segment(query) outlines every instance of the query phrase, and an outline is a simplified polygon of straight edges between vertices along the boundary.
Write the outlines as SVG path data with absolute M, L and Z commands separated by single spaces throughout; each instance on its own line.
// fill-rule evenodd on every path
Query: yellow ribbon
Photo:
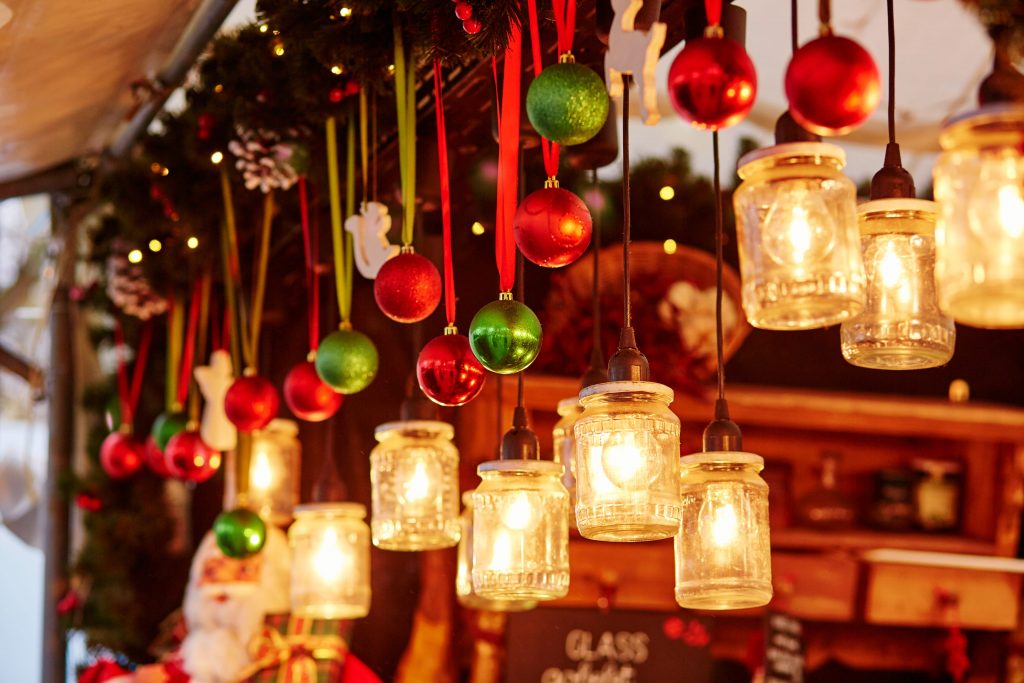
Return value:
M 347 651 L 345 641 L 338 635 L 290 634 L 285 636 L 275 629 L 266 627 L 261 634 L 250 646 L 250 652 L 254 659 L 253 663 L 242 671 L 238 678 L 239 681 L 244 681 L 269 668 L 277 668 L 275 679 L 276 683 L 317 683 L 317 662 L 344 662 Z

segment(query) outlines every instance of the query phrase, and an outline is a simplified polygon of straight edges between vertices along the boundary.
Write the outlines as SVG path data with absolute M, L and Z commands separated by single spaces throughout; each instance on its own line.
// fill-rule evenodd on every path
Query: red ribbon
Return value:
M 539 36 L 539 24 L 537 16 L 536 0 L 529 0 L 528 6 L 530 25 L 530 30 L 534 77 L 538 77 L 542 70 L 542 59 Z M 559 158 L 560 146 L 556 143 L 552 143 L 542 136 L 541 141 L 543 161 L 547 178 L 553 178 L 557 176 L 559 165 Z M 560 4 L 560 0 L 553 0 L 556 7 L 556 24 L 560 26 L 557 20 L 558 16 L 557 6 Z M 569 31 L 569 46 L 571 50 L 572 36 L 573 32 Z M 561 30 L 559 30 L 559 47 L 561 43 Z M 575 1 L 573 0 L 573 14 L 575 14 Z
M 121 425 L 132 426 L 141 390 L 141 385 L 152 337 L 152 326 L 150 322 L 145 323 L 143 327 L 136 356 L 130 388 L 123 356 L 123 348 L 125 344 L 123 330 L 120 322 L 115 320 L 114 333 L 115 343 L 118 347 L 117 358 L 117 375 L 119 399 L 121 406 Z
M 456 303 L 452 257 L 451 230 L 451 214 L 448 154 L 442 86 L 442 76 L 440 60 L 434 59 L 434 83 L 440 190 L 443 231 L 443 250 L 445 309 L 448 326 L 455 326 Z
M 721 22 L 722 6 L 721 0 L 705 0 L 705 7 L 707 19 L 709 26 L 719 26 Z
M 301 176 L 298 181 L 301 219 L 309 301 L 308 314 L 309 347 L 311 351 L 317 350 L 319 335 L 319 289 L 316 272 L 316 263 L 318 251 L 318 242 L 316 233 L 311 234 L 306 181 L 305 176 Z
M 552 0 L 556 26 L 558 50 L 560 54 L 571 53 L 575 28 L 577 0 Z
M 515 258 L 516 248 L 512 233 L 512 226 L 518 191 L 518 168 L 520 121 L 521 30 L 519 25 L 513 23 L 510 27 L 509 43 L 505 53 L 501 103 L 498 107 L 499 133 L 499 160 L 497 190 L 496 240 L 496 258 L 499 274 L 499 284 L 501 292 L 511 292 L 515 282 Z
M 177 390 L 177 401 L 179 405 L 185 405 L 191 380 L 192 366 L 196 350 L 195 336 L 198 325 L 200 302 L 202 291 L 202 281 L 198 280 L 194 283 L 184 344 L 182 352 L 182 360 Z

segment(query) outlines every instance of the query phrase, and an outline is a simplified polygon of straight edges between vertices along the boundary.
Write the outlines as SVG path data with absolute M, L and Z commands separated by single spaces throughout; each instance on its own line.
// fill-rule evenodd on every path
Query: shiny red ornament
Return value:
M 757 78 L 754 64 L 742 45 L 727 37 L 703 37 L 688 41 L 671 65 L 668 77 L 668 89 L 671 101 L 678 114 L 697 128 L 712 130 L 718 130 L 737 124 L 745 118 L 753 106 L 757 91 Z
M 177 478 L 196 483 L 201 483 L 211 478 L 221 466 L 221 454 L 206 444 L 201 438 L 198 431 L 194 429 L 187 429 L 172 437 L 165 450 L 166 468 Z
M 789 110 L 795 120 L 808 131 L 823 136 L 833 136 L 846 134 L 866 121 L 876 109 L 880 100 L 880 78 L 877 66 L 868 51 L 851 39 L 827 34 L 800 47 L 790 61 L 785 78 L 785 89 L 789 104 Z
M 283 388 L 285 401 L 292 413 L 299 419 L 310 422 L 320 422 L 332 417 L 342 405 L 343 395 L 338 393 L 320 378 L 313 361 L 303 361 L 293 367 L 286 376 Z
M 430 260 L 412 251 L 411 247 L 403 247 L 402 253 L 385 262 L 378 272 L 374 284 L 374 295 L 379 308 L 388 317 L 398 322 L 409 323 L 421 321 L 430 315 L 439 304 L 442 291 L 441 278 L 437 268 Z
M 458 19 L 465 21 L 472 17 L 473 10 L 472 5 L 466 2 L 456 2 L 455 7 L 455 14 Z
M 586 250 L 590 242 L 592 233 L 592 219 L 586 204 L 573 193 L 559 187 L 545 187 L 526 196 L 517 209 L 513 219 L 514 237 L 517 245 L 525 258 L 538 265 L 553 268 L 565 266 L 577 260 Z
M 167 467 L 165 455 L 154 438 L 151 436 L 146 440 L 144 454 L 145 463 L 151 471 L 159 476 L 166 478 L 172 478 L 174 475 Z
M 101 444 L 99 457 L 101 465 L 106 474 L 114 479 L 122 479 L 132 476 L 142 467 L 144 456 L 144 444 L 129 433 L 122 431 L 115 431 L 107 436 Z
M 481 22 L 475 18 L 470 18 L 463 21 L 463 27 L 466 33 L 473 35 L 479 33 L 482 28 Z
M 461 406 L 474 399 L 483 388 L 487 373 L 472 351 L 467 336 L 459 334 L 446 334 L 434 338 L 424 346 L 418 357 L 416 369 L 419 386 L 426 396 L 436 403 L 446 406 Z
M 277 390 L 269 380 L 256 375 L 237 378 L 225 395 L 224 401 L 225 415 L 241 432 L 249 432 L 261 429 L 277 416 L 280 401 Z

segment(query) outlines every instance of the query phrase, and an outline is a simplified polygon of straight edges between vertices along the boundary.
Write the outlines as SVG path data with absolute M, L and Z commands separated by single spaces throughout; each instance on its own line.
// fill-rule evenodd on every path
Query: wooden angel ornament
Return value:
M 383 264 L 399 253 L 399 246 L 390 244 L 387 235 L 391 227 L 391 219 L 387 206 L 379 202 L 369 201 L 361 204 L 359 213 L 348 217 L 344 224 L 345 230 L 353 235 L 354 247 L 354 262 L 360 274 L 367 279 L 374 279 Z
M 645 125 L 655 125 L 660 119 L 658 108 L 655 69 L 666 38 L 667 24 L 655 21 L 648 31 L 636 30 L 635 25 L 636 17 L 643 5 L 643 0 L 611 0 L 615 15 L 609 31 L 608 48 L 605 58 L 606 83 L 611 97 L 617 100 L 623 96 L 623 75 L 630 74 L 638 84 L 641 119 Z
M 224 401 L 226 393 L 234 381 L 233 365 L 230 353 L 220 349 L 212 352 L 209 365 L 195 367 L 194 376 L 205 401 L 200 427 L 200 437 L 209 446 L 218 451 L 225 452 L 235 448 L 237 440 L 237 430 L 226 415 Z

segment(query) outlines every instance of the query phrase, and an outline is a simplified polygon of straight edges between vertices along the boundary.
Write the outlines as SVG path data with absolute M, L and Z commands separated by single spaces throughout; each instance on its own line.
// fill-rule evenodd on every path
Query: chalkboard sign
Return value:
M 797 618 L 778 611 L 768 611 L 765 616 L 765 683 L 802 683 L 804 679 L 803 670 L 804 665 L 802 631 L 802 624 Z
M 510 615 L 507 630 L 508 666 L 507 683 L 709 683 L 711 674 L 710 633 L 706 622 L 691 615 L 615 610 L 604 613 L 597 610 L 558 608 L 541 608 Z

